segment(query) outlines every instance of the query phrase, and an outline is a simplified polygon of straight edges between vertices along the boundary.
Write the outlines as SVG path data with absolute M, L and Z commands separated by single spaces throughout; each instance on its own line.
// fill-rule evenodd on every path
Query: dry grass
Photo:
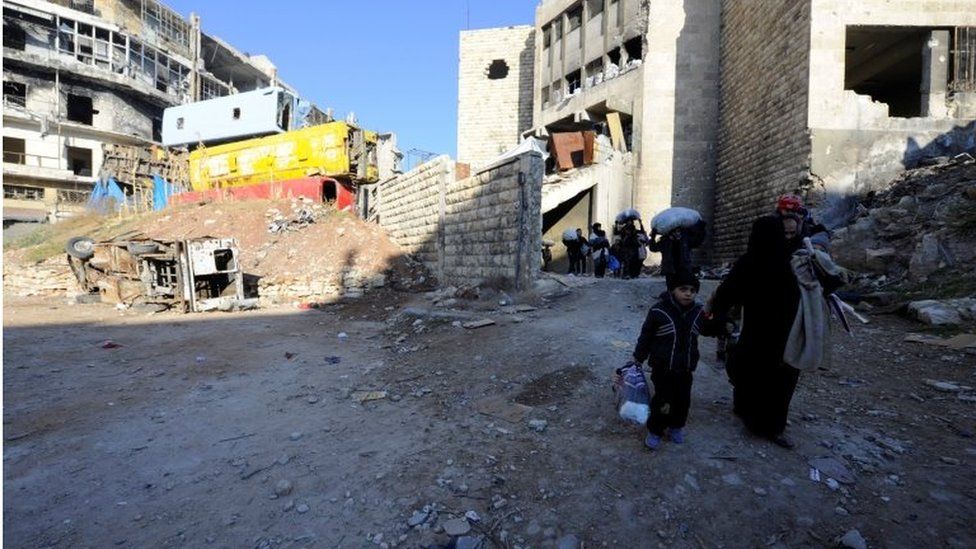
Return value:
M 96 240 L 105 239 L 126 230 L 140 219 L 136 217 L 122 218 L 114 216 L 103 216 L 91 214 L 75 217 L 53 224 L 46 224 L 27 235 L 4 242 L 4 250 L 24 250 L 24 259 L 29 262 L 39 262 L 58 255 L 64 252 L 67 241 L 71 238 L 77 236 L 86 236 Z

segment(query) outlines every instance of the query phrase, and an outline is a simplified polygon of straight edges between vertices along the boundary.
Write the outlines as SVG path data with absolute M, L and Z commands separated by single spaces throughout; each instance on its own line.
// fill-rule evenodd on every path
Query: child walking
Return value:
M 654 391 L 650 404 L 650 412 L 647 422 L 648 433 L 644 444 L 652 450 L 657 450 L 666 431 L 671 441 L 680 444 L 684 442 L 684 430 L 689 410 L 693 374 L 699 359 L 698 336 L 702 331 L 704 316 L 702 305 L 695 300 L 700 287 L 698 279 L 687 271 L 667 275 L 667 289 L 650 309 L 644 322 L 633 355 L 634 362 L 641 363 L 647 360 L 650 367 Z

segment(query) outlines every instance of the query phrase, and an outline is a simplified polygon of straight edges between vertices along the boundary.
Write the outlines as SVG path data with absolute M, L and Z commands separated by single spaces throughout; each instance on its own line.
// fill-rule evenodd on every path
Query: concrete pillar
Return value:
M 921 93 L 921 109 L 924 117 L 944 118 L 948 116 L 946 99 L 948 76 L 949 30 L 934 30 L 929 33 L 929 37 L 924 47 L 923 53 Z

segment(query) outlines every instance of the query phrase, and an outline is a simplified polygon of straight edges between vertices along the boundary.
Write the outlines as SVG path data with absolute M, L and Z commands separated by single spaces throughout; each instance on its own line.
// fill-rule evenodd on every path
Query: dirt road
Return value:
M 872 547 L 971 547 L 976 503 L 976 425 L 971 386 L 976 386 L 976 354 L 901 341 L 916 326 L 893 317 L 874 317 L 855 339 L 839 339 L 832 369 L 801 376 L 788 430 L 799 446 L 790 452 L 748 436 L 731 414 L 725 374 L 713 366 L 713 344 L 706 340 L 695 383 L 687 441 L 652 453 L 642 448 L 642 430 L 618 422 L 610 405 L 609 372 L 626 360 L 649 301 L 664 288 L 659 281 L 602 280 L 548 300 L 529 300 L 520 308 L 474 303 L 496 324 L 471 331 L 455 325 L 450 315 L 418 318 L 400 313 L 408 306 L 432 307 L 422 294 L 368 294 L 364 299 L 309 312 L 287 308 L 232 314 L 177 315 L 118 312 L 107 306 L 7 299 L 4 312 L 4 543 L 10 547 L 336 547 L 445 545 L 468 528 L 458 546 L 525 546 L 822 547 L 855 528 Z M 832 473 L 845 484 L 810 480 L 810 458 L 831 457 L 850 474 Z M 925 379 L 956 382 L 957 388 L 927 385 Z M 472 510 L 480 520 L 453 521 Z M 102 348 L 107 339 L 122 346 Z

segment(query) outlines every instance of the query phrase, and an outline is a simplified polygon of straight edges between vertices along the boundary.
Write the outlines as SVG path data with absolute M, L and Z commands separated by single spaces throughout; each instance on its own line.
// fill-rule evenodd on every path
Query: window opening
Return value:
M 93 108 L 93 102 L 91 97 L 69 94 L 67 100 L 67 120 L 89 125 L 93 125 L 93 115 L 97 112 Z
M 21 138 L 17 138 L 4 136 L 2 139 L 3 155 L 3 162 L 7 163 L 22 164 L 26 164 L 25 155 L 25 140 Z M 4 184 L 4 189 L 8 186 Z
M 503 79 L 507 77 L 509 70 L 507 63 L 501 59 L 496 59 L 492 61 L 487 69 L 487 78 L 492 80 Z
M 926 45 L 931 29 L 915 27 L 891 27 L 849 26 L 846 31 L 845 80 L 844 89 L 868 96 L 875 101 L 887 104 L 890 117 L 922 117 L 922 81 L 923 49 Z
M 67 151 L 68 169 L 76 175 L 83 176 L 92 176 L 92 150 L 85 148 L 68 146 Z

